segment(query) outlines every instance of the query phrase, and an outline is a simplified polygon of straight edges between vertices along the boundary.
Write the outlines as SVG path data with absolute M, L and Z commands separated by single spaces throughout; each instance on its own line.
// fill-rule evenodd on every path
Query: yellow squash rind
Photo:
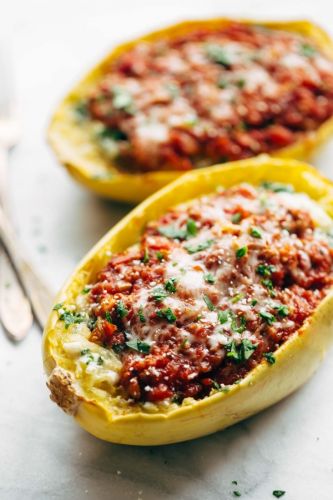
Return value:
M 171 38 L 201 27 L 212 29 L 234 21 L 264 26 L 269 28 L 286 30 L 309 37 L 328 57 L 333 58 L 333 42 L 327 34 L 318 26 L 308 21 L 259 21 L 244 19 L 239 20 L 223 18 L 207 20 L 183 22 L 149 34 L 124 44 L 117 47 L 103 60 L 82 80 L 76 86 L 61 103 L 53 116 L 48 133 L 48 139 L 59 160 L 76 180 L 99 195 L 117 200 L 129 202 L 139 202 L 168 183 L 180 176 L 182 172 L 172 171 L 159 171 L 147 173 L 124 173 L 102 156 L 98 149 L 73 119 L 72 106 L 94 86 L 110 63 L 141 41 L 153 41 L 161 37 Z M 277 151 L 273 156 L 300 159 L 308 158 L 316 148 L 328 138 L 333 132 L 333 119 L 329 119 L 315 131 L 304 135 L 303 139 L 290 146 Z
M 109 403 L 96 397 L 92 398 L 72 373 L 70 364 L 60 352 L 64 328 L 55 311 L 51 313 L 43 337 L 44 366 L 50 381 L 56 384 L 56 392 L 51 391 L 54 399 L 65 397 L 66 410 L 73 415 L 80 425 L 93 435 L 110 442 L 138 445 L 157 445 L 187 440 L 208 434 L 224 428 L 252 415 L 284 398 L 304 383 L 316 369 L 333 339 L 333 292 L 331 292 L 299 331 L 276 351 L 276 363 L 271 365 L 264 361 L 253 370 L 238 384 L 233 385 L 228 393 L 219 392 L 200 401 L 191 401 L 186 405 L 152 414 L 143 411 L 129 412 L 122 415 L 113 410 Z M 99 270 L 110 257 L 110 253 L 120 252 L 137 242 L 147 222 L 156 219 L 172 206 L 213 191 L 219 186 L 228 187 L 241 182 L 250 182 L 256 185 L 266 180 L 293 184 L 296 191 L 305 192 L 325 209 L 329 215 L 333 217 L 333 185 L 310 166 L 294 160 L 276 159 L 263 155 L 257 158 L 190 172 L 153 195 L 137 207 L 107 233 L 78 266 L 57 297 L 57 302 L 72 303 L 85 285 L 93 280 Z M 65 377 L 66 391 L 61 395 L 61 380 Z

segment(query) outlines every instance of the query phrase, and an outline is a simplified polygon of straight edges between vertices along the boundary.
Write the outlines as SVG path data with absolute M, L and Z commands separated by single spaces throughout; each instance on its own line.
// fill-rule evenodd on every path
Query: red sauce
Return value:
M 239 24 L 232 24 L 214 31 L 198 30 L 172 40 L 163 39 L 149 43 L 141 43 L 119 57 L 108 70 L 98 86 L 90 95 L 87 104 L 89 118 L 104 127 L 98 135 L 102 151 L 121 165 L 134 170 L 156 170 L 163 169 L 186 170 L 215 163 L 251 157 L 262 152 L 271 152 L 293 144 L 305 133 L 316 129 L 333 114 L 333 63 L 317 49 L 311 41 L 292 33 Z
M 90 339 L 118 352 L 123 365 L 119 384 L 127 398 L 143 401 L 158 401 L 168 398 L 179 401 L 186 397 L 203 398 L 213 389 L 234 384 L 264 359 L 273 364 L 275 350 L 300 328 L 332 286 L 333 252 L 329 244 L 329 235 L 315 227 L 315 222 L 308 211 L 293 208 L 295 196 L 297 205 L 303 203 L 304 195 L 253 188 L 248 185 L 240 185 L 167 212 L 160 220 L 150 223 L 142 236 L 139 246 L 113 257 L 99 275 L 87 296 L 90 306 L 91 317 L 95 320 Z

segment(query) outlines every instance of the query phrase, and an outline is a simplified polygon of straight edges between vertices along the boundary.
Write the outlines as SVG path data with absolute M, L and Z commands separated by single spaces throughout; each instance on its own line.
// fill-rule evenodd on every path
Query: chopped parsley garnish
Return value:
M 75 106 L 74 110 L 76 115 L 79 120 L 81 120 L 85 119 L 89 117 L 89 113 L 86 101 L 80 100 Z
M 261 276 L 265 277 L 269 277 L 271 274 L 271 273 L 276 271 L 276 267 L 272 265 L 260 264 L 259 264 L 256 269 L 256 272 Z
M 315 47 L 312 46 L 307 43 L 303 43 L 300 47 L 300 53 L 304 56 L 310 58 L 314 57 L 317 51 L 316 51 Z
M 230 311 L 229 310 L 225 310 L 223 311 L 218 311 L 217 315 L 218 317 L 219 322 L 222 324 L 226 323 L 229 319 L 230 315 Z
M 127 138 L 126 134 L 121 131 L 121 130 L 108 127 L 104 127 L 98 131 L 96 135 L 97 139 L 98 139 L 103 142 L 104 141 L 109 139 L 113 141 L 117 141 L 126 140 Z
M 258 303 L 258 300 L 257 299 L 253 299 L 251 302 L 251 305 L 254 306 Z
M 158 228 L 159 233 L 164 236 L 173 239 L 178 239 L 183 240 L 188 239 L 196 235 L 198 230 L 196 223 L 193 219 L 189 218 L 186 224 L 186 229 L 177 228 L 173 224 L 165 226 L 162 226 Z
M 195 236 L 197 233 L 198 229 L 196 223 L 193 219 L 188 219 L 186 225 L 187 235 L 191 236 Z
M 210 311 L 213 311 L 215 308 L 214 304 L 212 302 L 208 296 L 204 294 L 203 299 L 207 306 Z
M 177 292 L 176 291 L 176 287 L 177 279 L 175 278 L 171 278 L 167 280 L 164 285 L 165 290 L 166 290 L 171 293 Z
M 228 81 L 223 78 L 219 78 L 219 80 L 217 82 L 217 86 L 220 88 L 224 89 L 228 87 Z
M 277 498 L 280 498 L 285 495 L 286 492 L 282 490 L 275 490 L 271 493 Z
M 115 109 L 122 110 L 129 114 L 134 114 L 134 105 L 133 100 L 131 95 L 127 90 L 123 88 L 118 86 L 115 86 L 112 88 L 113 96 L 112 104 Z
M 245 297 L 245 294 L 243 293 L 239 293 L 235 295 L 234 295 L 231 300 L 232 303 L 236 303 L 238 302 Z
M 174 323 L 176 320 L 177 319 L 171 308 L 164 308 L 166 309 L 161 309 L 156 312 L 157 316 L 163 319 L 166 319 L 168 323 Z
M 260 230 L 258 228 L 254 227 L 250 229 L 250 235 L 253 237 L 258 239 L 262 238 L 262 234 Z
M 204 275 L 204 278 L 205 282 L 210 283 L 208 284 L 213 284 L 217 281 L 216 280 L 213 274 L 212 273 L 208 273 Z
M 266 360 L 267 360 L 269 364 L 274 364 L 276 361 L 274 354 L 271 352 L 267 352 L 269 353 L 264 353 L 263 355 Z
M 260 316 L 267 324 L 272 325 L 276 320 L 275 316 L 268 312 L 264 310 L 261 310 L 259 313 Z
M 243 339 L 240 344 L 237 345 L 235 341 L 231 341 L 230 343 L 226 345 L 227 353 L 227 357 L 231 358 L 238 362 L 243 362 L 249 359 L 257 348 L 257 346 L 247 339 Z
M 166 291 L 161 287 L 157 287 L 152 291 L 151 295 L 155 301 L 160 302 L 164 300 L 168 295 Z
M 231 62 L 223 47 L 219 45 L 215 44 L 208 44 L 206 48 L 206 52 L 208 57 L 214 62 L 218 64 L 222 65 L 226 67 L 230 67 L 231 66 Z
M 293 186 L 289 185 L 290 184 L 285 184 L 277 182 L 274 182 L 264 181 L 261 185 L 263 188 L 274 192 L 287 192 L 291 193 L 295 191 L 294 190 Z
M 160 262 L 162 261 L 164 257 L 162 253 L 163 252 L 157 251 L 156 253 L 156 257 Z
M 288 306 L 284 305 L 280 305 L 275 308 L 276 309 L 279 316 L 283 317 L 287 317 L 289 314 L 289 310 Z
M 112 324 L 113 323 L 111 314 L 108 310 L 105 314 L 105 317 L 108 322 Z
M 246 254 L 247 256 L 248 251 L 248 247 L 246 246 L 245 246 L 238 248 L 236 251 L 236 255 L 237 259 L 239 259 L 245 256 Z
M 141 306 L 138 311 L 138 316 L 141 323 L 145 323 L 146 321 L 143 311 L 143 309 Z
M 241 221 L 242 217 L 242 214 L 240 212 L 236 212 L 236 213 L 232 215 L 231 219 L 232 223 L 237 224 Z
M 201 251 L 202 251 L 208 248 L 213 244 L 214 240 L 207 240 L 203 242 L 202 242 L 197 245 L 192 245 L 185 246 L 186 250 L 191 254 Z
M 241 495 L 240 491 L 236 490 L 234 492 L 233 490 L 233 495 L 237 497 L 241 497 Z
M 58 311 L 58 315 L 60 320 L 64 321 L 66 330 L 70 325 L 77 324 L 84 322 L 87 319 L 85 315 L 81 312 L 69 311 L 68 310 L 64 308 L 63 303 L 57 303 L 53 308 L 53 310 Z
M 116 310 L 117 314 L 120 318 L 124 318 L 128 313 L 128 311 L 125 306 L 123 302 L 121 300 L 117 303 Z
M 271 279 L 268 279 L 266 278 L 261 281 L 262 285 L 269 289 L 270 290 L 274 289 L 273 288 L 273 283 Z
M 244 316 L 238 316 L 234 315 L 232 316 L 231 325 L 231 330 L 236 333 L 243 333 L 246 328 L 246 320 Z
M 90 286 L 86 286 L 82 289 L 81 294 L 88 294 L 90 292 L 91 288 Z
M 144 252 L 142 259 L 142 262 L 145 264 L 149 262 L 149 253 L 147 247 L 146 249 L 145 247 Z
M 158 228 L 158 232 L 162 235 L 168 238 L 173 239 L 186 239 L 187 232 L 183 229 L 176 228 L 174 225 L 170 225 L 166 226 L 162 226 Z
M 142 353 L 147 354 L 150 352 L 150 346 L 149 344 L 138 339 L 133 339 L 126 342 L 127 347 Z
M 212 387 L 217 390 L 221 390 L 221 386 L 217 381 L 213 380 L 212 381 Z
M 240 79 L 235 82 L 235 83 L 238 88 L 243 89 L 246 83 L 246 80 L 244 79 Z

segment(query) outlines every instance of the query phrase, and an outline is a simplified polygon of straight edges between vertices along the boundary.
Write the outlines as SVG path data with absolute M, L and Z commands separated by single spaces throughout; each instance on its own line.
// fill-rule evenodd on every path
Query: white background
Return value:
M 234 498 L 231 491 L 238 488 L 244 499 L 255 500 L 273 499 L 273 489 L 286 490 L 285 500 L 333 500 L 333 437 L 332 414 L 333 351 L 328 355 L 323 366 L 308 384 L 294 395 L 272 408 L 224 432 L 188 443 L 151 449 L 119 446 L 101 442 L 82 431 L 49 400 L 42 371 L 40 348 L 40 332 L 35 328 L 23 344 L 14 346 L 0 333 L 0 500 L 72 499 L 153 500 L 158 499 L 221 500 Z M 0 38 L 9 41 L 11 46 L 23 128 L 21 141 L 11 156 L 10 194 L 13 219 L 26 254 L 39 269 L 48 285 L 56 291 L 81 257 L 129 208 L 123 205 L 99 200 L 75 184 L 56 162 L 45 142 L 45 130 L 52 110 L 71 85 L 115 43 L 160 26 L 182 19 L 224 14 L 262 18 L 311 18 L 333 33 L 333 4 L 329 1 L 255 0 L 251 1 L 171 0 L 167 2 L 142 0 L 56 0 L 0 0 Z M 333 178 L 333 141 L 313 159 L 313 163 Z M 238 480 L 237 488 L 230 483 Z

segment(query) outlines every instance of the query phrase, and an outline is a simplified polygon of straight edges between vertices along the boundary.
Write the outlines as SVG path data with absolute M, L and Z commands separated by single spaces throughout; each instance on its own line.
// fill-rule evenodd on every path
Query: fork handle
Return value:
M 0 320 L 6 332 L 11 339 L 15 341 L 21 341 L 26 337 L 32 325 L 33 318 L 30 304 L 6 254 L 2 245 L 0 245 Z M 8 184 L 6 179 L 7 175 L 8 151 L 4 148 L 0 148 L 0 203 L 7 212 L 8 208 L 8 200 L 6 188 Z
M 30 265 L 23 257 L 16 242 L 15 235 L 10 223 L 5 214 L 3 209 L 0 206 L 0 239 L 4 247 L 17 276 L 22 286 L 28 297 L 34 313 L 35 318 L 40 327 L 43 329 L 51 309 L 53 298 L 49 291 Z

